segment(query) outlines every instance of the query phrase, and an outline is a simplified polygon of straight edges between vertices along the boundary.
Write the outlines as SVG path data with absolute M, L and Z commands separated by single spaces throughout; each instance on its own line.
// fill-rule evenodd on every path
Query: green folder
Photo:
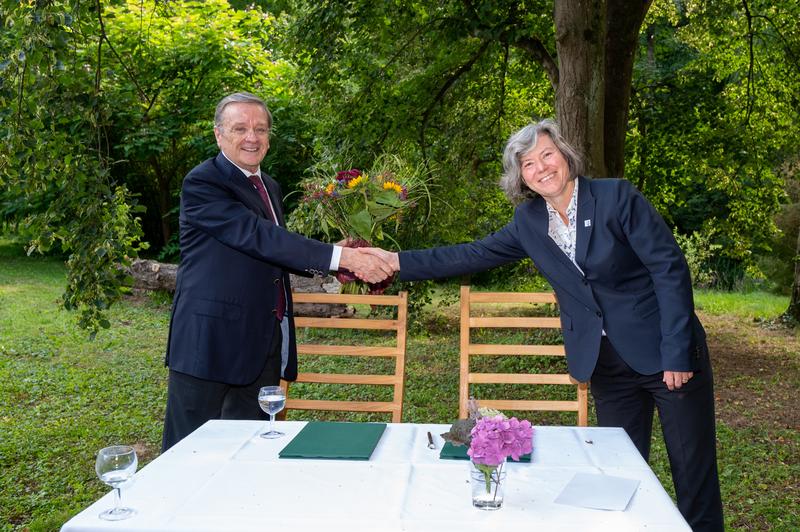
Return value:
M 294 438 L 279 453 L 279 458 L 331 459 L 354 460 L 369 460 L 386 427 L 385 423 L 318 422 L 308 422 Z
M 471 459 L 467 454 L 468 447 L 464 445 L 460 446 L 455 446 L 449 441 L 445 443 L 440 452 L 439 458 L 442 459 L 467 460 Z M 519 462 L 531 462 L 531 454 L 529 453 L 521 456 L 520 455 Z M 514 461 L 510 456 L 507 460 L 512 462 Z

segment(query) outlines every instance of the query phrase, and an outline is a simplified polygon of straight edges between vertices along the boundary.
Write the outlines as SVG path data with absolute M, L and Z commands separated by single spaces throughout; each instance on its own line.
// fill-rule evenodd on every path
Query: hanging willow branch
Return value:
M 420 147 L 423 155 L 423 159 L 427 161 L 427 156 L 425 140 L 425 131 L 434 109 L 444 98 L 448 91 L 459 78 L 471 70 L 474 65 L 485 52 L 491 43 L 489 40 L 485 40 L 474 54 L 463 64 L 450 75 L 441 87 L 432 101 L 423 113 L 419 136 Z

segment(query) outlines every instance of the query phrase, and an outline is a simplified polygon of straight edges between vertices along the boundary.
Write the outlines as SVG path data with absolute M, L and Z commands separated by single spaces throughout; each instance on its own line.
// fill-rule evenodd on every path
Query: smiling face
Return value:
M 223 109 L 221 125 L 214 129 L 218 146 L 231 161 L 238 166 L 254 173 L 258 171 L 260 163 L 269 149 L 269 121 L 265 109 L 259 104 L 238 102 L 229 104 Z
M 574 182 L 570 175 L 569 165 L 567 161 L 548 135 L 540 134 L 534 147 L 520 157 L 522 177 L 527 186 L 542 197 L 552 205 L 559 206 L 570 200 L 574 186 Z

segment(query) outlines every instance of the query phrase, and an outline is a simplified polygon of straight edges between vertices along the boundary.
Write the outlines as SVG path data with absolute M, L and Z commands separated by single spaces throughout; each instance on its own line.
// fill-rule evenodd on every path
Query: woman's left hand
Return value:
M 670 391 L 679 389 L 693 377 L 693 372 L 669 371 L 664 371 L 663 380 Z

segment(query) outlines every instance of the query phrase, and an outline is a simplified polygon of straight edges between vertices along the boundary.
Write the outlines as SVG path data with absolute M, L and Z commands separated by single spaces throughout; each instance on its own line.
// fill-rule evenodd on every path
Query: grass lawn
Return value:
M 0 451 L 0 530 L 54 530 L 108 490 L 94 475 L 94 455 L 99 448 L 120 442 L 136 444 L 142 466 L 154 458 L 159 450 L 166 389 L 166 370 L 162 364 L 169 314 L 168 307 L 145 299 L 129 300 L 111 310 L 112 329 L 101 332 L 93 342 L 74 326 L 74 316 L 58 310 L 57 301 L 63 288 L 64 268 L 57 260 L 24 256 L 18 248 L 0 243 Z M 787 307 L 786 299 L 766 294 L 718 294 L 698 293 L 698 307 L 707 326 L 716 371 L 719 459 L 728 528 L 744 530 L 800 530 L 800 467 L 798 426 L 793 397 L 800 388 L 798 364 L 800 345 L 796 332 L 763 328 L 753 319 L 771 316 Z M 458 320 L 455 308 L 433 308 L 420 317 L 408 343 L 404 420 L 411 422 L 451 422 L 457 415 Z M 672 489 L 665 453 L 659 437 L 655 437 L 651 465 L 671 493 Z M 570 418 L 552 420 L 536 414 L 526 416 L 535 423 L 554 422 L 571 423 Z

